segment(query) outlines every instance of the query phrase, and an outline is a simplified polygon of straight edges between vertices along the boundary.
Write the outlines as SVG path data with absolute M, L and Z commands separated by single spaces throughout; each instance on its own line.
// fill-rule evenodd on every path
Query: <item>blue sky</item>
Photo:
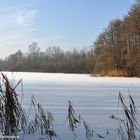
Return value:
M 89 46 L 95 41 L 97 37 L 109 23 L 113 19 L 117 18 L 121 18 L 126 15 L 128 10 L 135 0 L 0 0 L 0 59 L 10 54 L 15 52 L 20 49 L 24 52 L 27 51 L 29 45 L 34 41 L 38 42 L 39 47 L 44 51 L 46 47 L 55 45 L 60 47 L 65 50 L 73 49 L 74 47 L 79 48 L 84 48 Z

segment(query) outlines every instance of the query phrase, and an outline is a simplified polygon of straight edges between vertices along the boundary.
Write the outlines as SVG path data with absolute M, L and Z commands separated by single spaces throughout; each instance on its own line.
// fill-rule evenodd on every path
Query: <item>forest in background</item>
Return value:
M 31 43 L 28 48 L 28 51 L 24 53 L 20 50 L 10 55 L 4 59 L 0 61 L 0 71 L 13 71 L 48 72 L 72 73 L 91 73 L 103 75 L 114 76 L 128 76 L 130 77 L 135 76 L 140 77 L 140 2 L 139 0 L 134 4 L 132 5 L 126 16 L 122 19 L 116 19 L 112 20 L 109 24 L 97 38 L 95 42 L 91 46 L 86 49 L 82 49 L 80 50 L 76 48 L 70 51 L 65 51 L 60 48 L 62 47 L 57 46 L 47 47 L 45 51 L 41 51 L 41 50 L 37 42 Z

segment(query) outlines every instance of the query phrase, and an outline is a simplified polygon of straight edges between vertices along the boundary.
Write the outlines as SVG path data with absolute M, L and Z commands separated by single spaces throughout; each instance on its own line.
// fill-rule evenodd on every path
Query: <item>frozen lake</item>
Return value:
M 30 106 L 31 100 L 31 96 L 33 95 L 36 97 L 37 101 L 41 103 L 45 109 L 51 111 L 55 119 L 54 128 L 59 137 L 55 139 L 66 140 L 72 140 L 73 136 L 68 127 L 68 122 L 66 122 L 68 101 L 70 100 L 72 102 L 75 109 L 76 113 L 81 115 L 89 124 L 92 128 L 104 136 L 106 140 L 111 140 L 119 139 L 115 135 L 118 124 L 116 121 L 110 119 L 109 116 L 113 114 L 118 115 L 121 113 L 118 107 L 118 93 L 121 92 L 127 98 L 130 93 L 135 101 L 138 111 L 140 111 L 140 78 L 119 78 L 111 77 L 113 78 L 107 77 L 92 77 L 86 74 L 64 74 L 40 73 L 24 73 L 16 72 L 14 73 L 7 73 L 9 77 L 13 78 L 16 80 L 23 79 L 23 104 L 24 108 L 28 111 Z M 77 140 L 85 140 L 85 136 L 82 128 L 79 127 L 77 130 Z M 28 138 L 34 140 L 39 138 L 32 136 L 25 138 L 27 140 Z M 107 128 L 109 130 L 110 134 L 106 136 L 106 132 Z M 93 139 L 100 139 L 95 136 L 94 135 Z M 20 90 L 19 93 L 20 95 Z

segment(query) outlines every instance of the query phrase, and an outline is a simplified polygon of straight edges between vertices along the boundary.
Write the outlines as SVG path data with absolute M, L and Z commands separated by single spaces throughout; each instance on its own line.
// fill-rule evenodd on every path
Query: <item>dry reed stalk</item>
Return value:
M 68 119 L 69 125 L 70 130 L 73 132 L 74 138 L 75 139 L 76 138 L 76 134 L 75 129 L 77 128 L 77 124 L 81 123 L 80 122 L 80 116 L 79 118 L 77 117 L 74 109 L 72 105 L 71 101 L 69 101 L 68 108 L 68 114 L 66 120 Z
M 89 126 L 87 122 L 80 116 L 82 115 L 78 115 L 77 117 L 77 115 L 74 108 L 73 107 L 71 101 L 69 101 L 68 108 L 68 113 L 67 118 L 69 122 L 69 127 L 71 131 L 72 131 L 74 135 L 74 139 L 76 138 L 76 134 L 75 130 L 78 126 L 78 123 L 79 125 L 82 121 L 83 127 L 84 125 L 86 138 L 88 140 L 92 140 L 93 136 L 94 135 L 95 135 L 99 138 L 104 138 L 103 136 L 98 133 L 93 129 L 90 127 Z
M 56 137 L 57 136 L 56 133 L 53 128 L 53 124 L 54 118 L 51 112 L 47 111 L 47 113 L 46 113 L 41 104 L 37 102 L 34 96 L 32 96 L 31 100 L 32 104 L 31 104 L 33 107 L 35 111 L 35 115 L 34 120 L 33 120 L 29 123 L 28 132 L 30 133 L 34 133 L 40 131 L 41 135 L 42 135 L 46 134 L 49 140 L 52 140 L 52 137 Z M 30 110 L 31 112 L 31 107 Z M 29 114 L 28 117 L 29 119 Z M 29 113 L 30 115 L 30 112 Z
M 1 77 L 0 96 L 0 126 L 1 133 L 3 133 L 5 135 L 17 135 L 17 132 L 21 130 L 21 128 L 24 132 L 26 125 L 26 117 L 25 113 L 20 104 L 18 100 L 18 96 L 15 90 L 21 82 L 21 80 L 13 87 L 6 75 L 5 76 L 2 72 L 1 74 L 2 77 Z
M 139 125 L 136 118 L 136 106 L 134 101 L 131 95 L 129 95 L 129 104 L 127 105 L 125 101 L 125 99 L 121 93 L 119 93 L 118 99 L 118 103 L 122 104 L 121 105 L 124 118 L 122 119 L 118 118 L 113 115 L 112 114 L 111 118 L 119 121 L 119 124 L 118 133 L 120 136 L 121 140 L 137 140 L 140 132 Z

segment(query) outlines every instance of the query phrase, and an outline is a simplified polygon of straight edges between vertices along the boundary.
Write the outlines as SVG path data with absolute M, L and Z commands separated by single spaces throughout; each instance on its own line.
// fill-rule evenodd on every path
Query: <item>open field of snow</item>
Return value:
M 121 110 L 118 107 L 118 101 L 117 99 L 119 91 L 127 98 L 130 93 L 135 101 L 137 108 L 138 112 L 140 112 L 140 78 L 127 78 L 105 77 L 92 77 L 86 74 L 69 74 L 37 73 L 33 73 L 13 72 L 15 73 L 4 72 L 12 79 L 18 80 L 22 78 L 23 80 L 23 91 L 22 95 L 23 99 L 23 105 L 26 111 L 29 111 L 31 100 L 31 96 L 33 95 L 36 97 L 37 101 L 41 103 L 45 109 L 51 111 L 55 119 L 54 127 L 59 137 L 56 139 L 66 140 L 70 140 L 73 138 L 72 134 L 69 130 L 66 119 L 67 115 L 67 108 L 69 99 L 72 102 L 77 114 L 81 114 L 82 117 L 88 122 L 91 127 L 104 136 L 106 140 L 112 139 L 114 140 L 119 138 L 114 136 L 118 127 L 118 123 L 110 119 L 109 116 L 113 114 L 120 115 Z M 84 140 L 85 138 L 84 134 L 83 129 L 77 129 L 77 140 Z M 38 139 L 38 137 L 34 136 L 29 136 L 24 139 Z M 106 130 L 109 129 L 110 135 L 106 136 Z M 19 94 L 21 94 L 20 89 L 18 90 Z M 95 137 L 92 139 L 100 139 Z

